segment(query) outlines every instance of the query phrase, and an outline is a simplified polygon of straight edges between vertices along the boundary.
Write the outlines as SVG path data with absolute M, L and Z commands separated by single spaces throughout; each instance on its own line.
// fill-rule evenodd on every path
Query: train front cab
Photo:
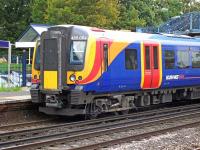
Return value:
M 41 93 L 44 96 L 43 101 L 44 107 L 39 108 L 40 111 L 48 114 L 67 115 L 84 114 L 83 109 L 76 108 L 72 108 L 71 104 L 71 100 L 77 98 L 75 97 L 80 96 L 81 92 L 76 92 L 74 83 L 82 79 L 82 76 L 75 76 L 75 72 L 81 72 L 84 68 L 88 34 L 86 31 L 79 29 L 75 27 L 68 27 L 58 26 L 54 27 L 48 29 L 48 31 L 43 33 L 41 39 L 41 50 L 40 54 L 41 58 L 40 69 L 41 73 L 40 77 L 41 81 L 40 87 Z M 69 75 L 68 73 L 72 73 Z

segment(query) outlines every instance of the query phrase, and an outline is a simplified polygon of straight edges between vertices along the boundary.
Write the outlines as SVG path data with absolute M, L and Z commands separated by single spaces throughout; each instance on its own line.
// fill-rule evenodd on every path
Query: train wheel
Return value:
M 93 104 L 94 105 L 89 105 L 86 109 L 87 111 L 86 112 L 88 113 L 86 114 L 88 119 L 95 119 L 102 113 L 101 108 Z
M 125 115 L 129 113 L 129 109 L 120 111 L 119 112 L 120 115 Z

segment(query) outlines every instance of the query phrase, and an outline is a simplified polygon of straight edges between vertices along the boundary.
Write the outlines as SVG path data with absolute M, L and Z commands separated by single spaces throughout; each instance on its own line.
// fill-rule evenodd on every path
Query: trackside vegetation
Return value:
M 111 29 L 117 29 L 134 30 L 135 27 L 156 26 L 166 21 L 171 17 L 181 15 L 181 14 L 193 11 L 200 11 L 200 1 L 196 0 L 131 0 L 8 0 L 0 0 L 0 15 L 1 19 L 0 26 L 0 39 L 9 40 L 12 42 L 16 41 L 20 34 L 30 23 L 51 24 L 73 24 L 90 26 L 101 27 Z

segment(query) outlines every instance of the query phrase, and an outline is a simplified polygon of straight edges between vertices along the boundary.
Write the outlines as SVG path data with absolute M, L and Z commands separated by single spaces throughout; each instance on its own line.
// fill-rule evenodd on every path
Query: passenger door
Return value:
M 142 79 L 141 88 L 146 89 L 152 89 L 159 88 L 160 84 L 161 84 L 162 76 L 162 64 L 161 60 L 162 60 L 161 52 L 161 48 L 160 48 L 158 43 L 145 43 L 143 46 L 142 53 L 143 51 L 143 55 L 142 62 L 143 60 L 142 73 Z

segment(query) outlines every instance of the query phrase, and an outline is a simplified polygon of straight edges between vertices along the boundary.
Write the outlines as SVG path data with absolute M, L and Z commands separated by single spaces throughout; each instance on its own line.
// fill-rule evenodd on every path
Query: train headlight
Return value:
M 75 82 L 76 78 L 76 77 L 73 73 L 70 77 L 70 81 Z

